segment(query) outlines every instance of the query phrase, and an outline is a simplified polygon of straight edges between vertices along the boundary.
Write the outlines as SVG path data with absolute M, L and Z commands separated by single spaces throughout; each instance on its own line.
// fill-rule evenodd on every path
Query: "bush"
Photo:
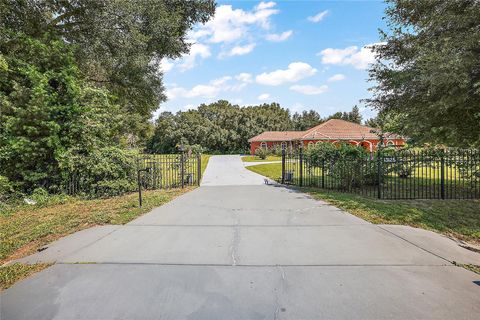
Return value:
M 261 159 L 264 160 L 267 158 L 270 153 L 270 151 L 268 149 L 264 148 L 259 148 L 255 150 L 255 155 Z
M 276 156 L 282 156 L 282 146 L 280 145 L 276 145 L 271 149 L 271 153 Z
M 0 175 L 0 201 L 3 202 L 7 201 L 10 198 L 15 194 L 15 192 L 13 184 L 5 177 Z
M 5 177 L 0 175 L 0 213 L 3 213 L 9 211 L 9 209 L 21 200 L 22 194 L 16 190 L 15 186 L 9 179 Z
M 134 191 L 136 187 L 136 158 L 138 152 L 114 147 L 106 147 L 93 151 L 88 155 L 84 155 L 71 150 L 62 155 L 60 163 L 63 177 L 62 188 L 65 192 L 72 194 L 76 194 L 80 193 L 90 197 L 103 197 L 119 195 L 130 191 Z
M 330 177 L 336 182 L 339 189 L 347 190 L 365 185 L 373 185 L 378 184 L 378 177 L 376 168 L 368 158 L 369 154 L 363 147 L 347 144 L 336 145 L 329 143 L 319 143 L 305 150 L 304 156 L 306 167 L 323 167 L 325 171 L 325 175 Z

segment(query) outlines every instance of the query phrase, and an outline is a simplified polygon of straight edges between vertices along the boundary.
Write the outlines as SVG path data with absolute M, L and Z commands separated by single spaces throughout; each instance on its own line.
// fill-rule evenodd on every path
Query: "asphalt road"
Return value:
M 435 252 L 421 242 L 408 241 L 393 230 L 371 224 L 325 203 L 311 199 L 306 195 L 279 186 L 265 185 L 262 177 L 246 170 L 237 156 L 216 156 L 211 158 L 201 187 L 123 226 L 98 227 L 78 233 L 59 241 L 46 250 L 24 260 L 27 261 L 57 261 L 55 265 L 17 284 L 1 294 L 1 319 L 296 319 L 478 319 L 480 314 L 480 276 L 450 263 L 451 257 L 442 256 L 442 250 Z

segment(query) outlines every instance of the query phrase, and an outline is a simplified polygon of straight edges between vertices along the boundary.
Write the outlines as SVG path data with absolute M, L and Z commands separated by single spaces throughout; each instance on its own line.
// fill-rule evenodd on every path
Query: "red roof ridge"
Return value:
M 248 140 L 249 142 L 258 141 L 282 141 L 305 140 L 379 140 L 380 137 L 376 131 L 377 129 L 357 123 L 341 119 L 330 119 L 322 123 L 305 131 L 266 131 Z M 387 132 L 383 132 L 385 139 L 403 139 L 400 135 Z
M 265 131 L 258 135 L 253 137 L 248 140 L 249 142 L 258 141 L 288 141 L 296 139 L 301 137 L 301 135 L 306 132 L 304 131 Z

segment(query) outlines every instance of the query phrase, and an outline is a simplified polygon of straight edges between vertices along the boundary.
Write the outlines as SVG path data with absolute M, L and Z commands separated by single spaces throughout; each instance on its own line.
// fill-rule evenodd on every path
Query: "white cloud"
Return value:
M 221 90 L 221 86 L 217 86 L 211 83 L 206 85 L 203 84 L 197 85 L 188 90 L 182 87 L 175 87 L 167 89 L 167 96 L 169 100 L 173 100 L 177 98 L 194 98 L 199 97 L 208 98 L 212 98 L 216 97 Z
M 346 76 L 342 74 L 336 74 L 334 75 L 329 78 L 328 79 L 329 82 L 341 81 L 347 78 L 346 77 Z
M 341 65 L 351 65 L 357 69 L 366 69 L 371 63 L 375 62 L 375 54 L 371 49 L 372 43 L 361 48 L 359 48 L 356 46 L 352 46 L 342 49 L 338 49 L 328 48 L 316 54 L 322 57 L 321 58 L 322 63 L 326 64 Z
M 243 87 L 247 85 L 248 81 L 252 82 L 251 81 L 251 75 L 245 73 L 241 73 L 234 78 L 239 81 L 235 82 L 231 76 L 226 76 L 222 77 L 212 80 L 207 84 L 200 84 L 195 86 L 190 89 L 183 88 L 178 86 L 174 84 L 167 85 L 167 89 L 166 93 L 169 100 L 173 100 L 179 98 L 214 98 L 218 96 L 221 92 L 236 91 L 240 91 Z M 243 81 L 238 79 L 243 79 Z
M 170 100 L 176 99 L 178 97 L 185 95 L 186 91 L 187 90 L 181 87 L 174 86 L 170 88 L 167 88 L 166 93 L 167 98 Z
M 231 86 L 231 91 L 241 91 L 245 86 L 253 81 L 252 76 L 250 73 L 241 73 L 233 77 L 239 82 Z
M 229 76 L 225 76 L 220 78 L 212 80 L 210 83 L 215 86 L 217 87 L 221 87 L 227 84 L 228 81 L 232 79 L 233 78 Z
M 330 12 L 327 10 L 320 12 L 317 14 L 313 16 L 311 16 L 307 18 L 308 20 L 314 23 L 317 23 L 324 19 L 328 14 Z
M 312 67 L 308 64 L 303 62 L 294 62 L 289 64 L 288 68 L 284 70 L 280 69 L 269 73 L 263 73 L 256 76 L 256 82 L 260 84 L 274 86 L 282 84 L 288 82 L 295 82 L 307 77 L 314 75 L 318 71 Z
M 191 45 L 189 54 L 183 56 L 181 61 L 182 61 L 180 65 L 181 70 L 184 71 L 193 68 L 197 63 L 197 57 L 203 58 L 207 58 L 211 56 L 211 52 L 209 47 L 206 45 L 199 43 L 195 43 Z
M 293 33 L 293 32 L 291 29 L 280 34 L 268 34 L 266 35 L 266 39 L 273 42 L 279 42 L 287 40 Z
M 269 2 L 260 2 L 260 4 L 256 6 L 257 11 L 258 10 L 262 10 L 271 8 L 275 6 L 276 4 L 275 2 L 271 1 Z
M 206 38 L 213 43 L 232 42 L 240 39 L 247 35 L 250 31 L 250 27 L 254 26 L 258 26 L 264 29 L 268 29 L 270 25 L 270 17 L 280 11 L 275 9 L 276 3 L 274 2 L 262 2 L 250 11 L 246 11 L 242 9 L 233 9 L 231 5 L 221 5 L 217 7 L 214 17 L 205 24 L 199 27 L 199 29 L 191 32 L 189 34 L 193 39 Z
M 268 99 L 270 96 L 270 94 L 266 93 L 264 93 L 258 96 L 258 100 L 259 100 L 263 101 Z
M 253 43 L 243 46 L 236 46 L 234 47 L 226 53 L 221 53 L 218 57 L 231 56 L 244 55 L 250 53 L 255 47 L 255 43 Z
M 242 82 L 249 83 L 253 82 L 252 81 L 252 75 L 249 73 L 241 73 L 237 75 L 236 74 L 235 79 L 236 79 Z
M 169 71 L 174 67 L 174 63 L 170 61 L 169 60 L 164 58 L 164 59 L 161 60 L 160 65 L 161 71 L 165 73 Z
M 352 47 L 348 47 L 344 49 L 337 49 L 329 48 L 325 49 L 318 53 L 316 54 L 321 56 L 321 59 L 322 63 L 327 64 L 341 64 L 346 58 L 346 57 L 350 56 L 356 52 L 357 52 L 358 48 L 359 47 L 353 46 Z
M 191 90 L 187 91 L 186 92 L 184 96 L 187 98 L 203 97 L 208 98 L 212 98 L 216 96 L 217 96 L 221 89 L 217 86 L 213 85 L 195 85 Z
M 323 93 L 327 91 L 328 90 L 328 86 L 324 85 L 318 86 L 318 87 L 310 85 L 293 85 L 295 86 L 291 86 L 290 89 L 291 90 L 302 93 L 308 95 L 315 95 Z

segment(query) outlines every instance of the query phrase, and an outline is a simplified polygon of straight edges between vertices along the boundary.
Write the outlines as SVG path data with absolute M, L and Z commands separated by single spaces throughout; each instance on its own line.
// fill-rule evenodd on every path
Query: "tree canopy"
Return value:
M 313 110 L 309 110 L 311 111 L 302 111 L 302 113 L 297 113 L 293 114 L 292 118 L 293 126 L 294 129 L 299 131 L 303 131 L 313 127 L 317 125 L 323 121 L 319 113 Z
M 302 131 L 313 127 L 329 119 L 330 117 L 323 119 L 318 112 L 311 110 L 291 115 L 289 110 L 281 107 L 278 103 L 264 104 L 256 106 L 241 107 L 224 100 L 220 100 L 213 103 L 200 105 L 196 110 L 180 111 L 175 114 L 168 112 L 161 113 L 156 121 L 154 134 L 147 146 L 148 151 L 154 153 L 167 153 L 177 151 L 179 145 L 198 145 L 204 148 L 207 152 L 216 153 L 244 153 L 249 149 L 248 139 L 253 137 L 265 131 L 280 131 L 293 130 Z M 351 112 L 340 113 L 339 118 L 351 121 L 358 112 L 358 108 L 354 107 Z
M 377 55 L 377 62 L 370 70 L 370 78 L 377 83 L 372 89 L 373 97 L 368 100 L 369 105 L 379 110 L 381 116 L 407 136 L 418 142 L 438 143 L 462 147 L 480 147 L 480 2 L 475 0 L 452 1 L 448 0 L 388 0 L 389 5 L 386 11 L 388 31 L 381 31 L 382 43 L 375 45 L 374 50 Z
M 355 105 L 350 112 L 337 112 L 327 118 L 326 120 L 333 119 L 340 119 L 356 123 L 361 124 L 363 118 L 358 107 Z
M 150 120 L 153 112 L 165 98 L 160 63 L 162 58 L 175 58 L 188 52 L 190 45 L 186 35 L 194 24 L 206 22 L 214 14 L 215 4 L 210 0 L 138 0 L 74 0 L 5 0 L 0 2 L 0 181 L 12 182 L 20 191 L 29 192 L 40 186 L 54 192 L 64 191 L 68 184 L 89 184 L 113 194 L 128 189 L 133 181 L 126 179 L 128 170 L 123 170 L 131 165 L 131 151 L 127 147 L 142 147 L 147 139 L 147 133 L 152 131 Z
M 122 118 L 118 112 L 118 106 L 107 91 L 90 86 L 81 77 L 75 64 L 72 51 L 63 41 L 53 40 L 40 41 L 24 36 L 17 39 L 19 45 L 7 56 L 0 55 L 3 65 L 0 72 L 0 165 L 2 173 L 28 190 L 31 186 L 49 186 L 58 185 L 60 177 L 60 161 L 67 152 L 74 150 L 82 154 L 88 154 L 96 149 L 119 143 L 119 131 L 122 126 Z
M 213 0 L 164 0 L 160 1 L 142 0 L 83 0 L 79 1 L 53 0 L 5 0 L 0 3 L 0 37 L 1 52 L 6 54 L 17 45 L 16 38 L 21 33 L 37 39 L 47 34 L 54 38 L 61 39 L 75 48 L 74 52 L 75 60 L 80 70 L 87 80 L 96 86 L 104 87 L 117 97 L 119 105 L 130 115 L 128 128 L 134 133 L 138 133 L 144 121 L 150 119 L 152 112 L 158 108 L 159 103 L 166 99 L 159 67 L 160 61 L 164 58 L 176 58 L 189 51 L 189 44 L 186 38 L 186 33 L 194 24 L 206 22 L 214 13 L 215 5 Z

